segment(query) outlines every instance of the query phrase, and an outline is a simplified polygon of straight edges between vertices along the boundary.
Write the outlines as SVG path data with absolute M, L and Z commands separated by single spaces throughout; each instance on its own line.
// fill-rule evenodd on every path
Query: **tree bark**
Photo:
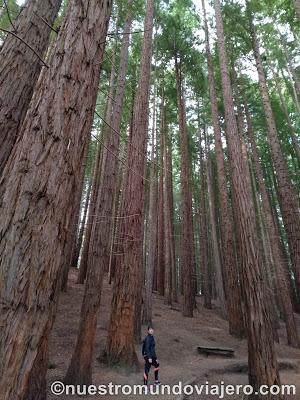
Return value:
M 173 303 L 178 301 L 177 294 L 177 279 L 176 258 L 175 243 L 174 220 L 174 212 L 173 191 L 173 187 L 172 164 L 172 138 L 168 142 L 168 137 L 166 137 L 166 144 L 165 142 L 166 150 L 166 169 L 167 179 L 166 183 L 168 196 L 170 219 L 170 234 L 169 238 L 170 242 L 170 248 L 171 256 L 170 254 L 171 266 L 171 277 L 172 281 L 171 286 L 172 290 L 171 297 Z
M 77 238 L 78 226 L 80 215 L 80 205 L 81 201 L 84 178 L 84 173 L 88 151 L 89 144 L 90 140 L 90 135 L 89 137 L 88 145 L 85 147 L 85 151 L 83 155 L 83 162 L 80 167 L 76 175 L 76 191 L 74 195 L 74 200 L 71 206 L 72 208 L 72 216 L 66 227 L 65 227 L 67 234 L 66 244 L 64 250 L 64 254 L 62 264 L 62 269 L 61 290 L 65 292 L 67 289 L 69 271 L 71 266 L 73 246 L 76 239 Z
M 275 87 L 278 94 L 281 106 L 282 109 L 285 116 L 290 129 L 291 134 L 291 138 L 295 153 L 297 160 L 299 166 L 300 164 L 300 147 L 297 138 L 297 133 L 295 128 L 291 120 L 286 104 L 278 79 L 278 75 L 274 70 L 272 66 L 270 66 L 270 67 L 272 71 L 275 83 Z
M 111 315 L 106 346 L 106 354 L 108 363 L 122 365 L 130 369 L 135 369 L 138 362 L 134 346 L 135 305 L 137 296 L 138 270 L 141 266 L 143 230 L 144 186 L 144 177 L 139 173 L 144 171 L 147 137 L 150 82 L 154 9 L 154 0 L 147 0 L 144 30 L 144 39 L 141 62 L 139 83 L 135 99 L 132 126 L 131 145 L 128 150 L 127 165 L 128 169 L 125 179 L 122 198 L 121 216 L 126 218 L 126 223 L 121 224 L 119 234 L 122 239 L 121 244 L 123 255 L 118 261 L 117 272 L 114 278 L 114 282 Z
M 209 33 L 206 15 L 205 4 L 202 0 L 202 6 L 204 15 L 206 50 L 210 96 L 210 100 L 213 122 L 215 145 L 217 168 L 217 176 L 219 192 L 220 210 L 220 226 L 222 242 L 222 259 L 224 270 L 224 278 L 229 326 L 229 333 L 237 337 L 244 337 L 244 324 L 241 303 L 241 289 L 238 280 L 236 279 L 239 275 L 234 252 L 234 231 L 230 208 L 230 203 L 228 195 L 226 174 L 222 144 L 221 128 L 217 102 L 217 97 L 213 66 L 209 40 Z
M 257 390 L 263 384 L 269 385 L 280 384 L 279 374 L 274 345 L 271 324 L 265 302 L 262 284 L 261 267 L 261 259 L 259 255 L 255 223 L 255 216 L 252 195 L 249 191 L 243 175 L 244 167 L 244 162 L 238 134 L 238 129 L 235 116 L 231 83 L 229 75 L 224 31 L 220 0 L 214 0 L 217 34 L 217 42 L 218 46 L 225 114 L 225 120 L 228 139 L 228 150 L 233 189 L 236 202 L 235 206 L 238 219 L 241 248 L 241 275 L 246 314 L 246 321 L 248 340 L 249 383 Z M 272 400 L 272 395 L 264 397 Z
M 216 281 L 217 297 L 219 301 L 220 308 L 222 317 L 227 320 L 227 310 L 224 289 L 222 273 L 222 266 L 220 253 L 217 235 L 215 205 L 213 189 L 212 181 L 211 160 L 209 152 L 209 148 L 206 137 L 205 139 L 206 145 L 207 171 L 207 180 L 208 198 L 208 202 L 210 219 L 212 242 L 213 256 L 214 260 Z
M 104 45 L 111 8 L 111 1 L 94 1 L 84 4 L 80 2 L 71 3 L 56 43 L 50 69 L 44 71 L 41 84 L 28 111 L 20 133 L 21 140 L 15 147 L 0 181 L 0 197 L 1 211 L 7 216 L 0 221 L 1 240 L 0 244 L 1 320 L 2 331 L 0 346 L 0 383 L 2 400 L 13 400 L 22 396 L 27 388 L 28 378 L 43 338 L 49 328 L 49 318 L 55 315 L 55 309 L 59 290 L 61 258 L 66 240 L 64 228 L 71 219 L 71 208 L 76 182 L 76 173 L 80 168 L 92 125 L 98 87 L 100 65 L 103 57 Z M 18 342 L 18 351 L 14 350 Z
M 161 149 L 163 157 L 163 168 L 161 172 L 163 180 L 163 213 L 164 235 L 164 263 L 165 267 L 164 286 L 164 303 L 168 305 L 172 305 L 172 266 L 174 262 L 172 258 L 173 254 L 172 252 L 171 229 L 171 220 L 170 197 L 170 193 L 168 187 L 168 176 L 167 143 L 167 133 L 166 120 L 164 101 L 164 97 L 162 97 L 163 106 L 162 109 L 162 117 L 164 121 L 162 125 L 164 128 L 161 133 L 162 137 L 162 149 Z
M 153 113 L 152 140 L 151 161 L 149 178 L 150 182 L 149 193 L 149 205 L 148 228 L 148 233 L 147 237 L 148 245 L 148 256 L 146 261 L 145 282 L 144 310 L 143 315 L 143 322 L 148 325 L 152 324 L 152 296 L 154 273 L 157 249 L 157 211 L 158 189 L 158 178 L 155 153 L 156 129 L 156 87 L 155 90 L 153 105 Z
M 210 281 L 209 264 L 208 232 L 208 211 L 206 194 L 207 192 L 207 168 L 206 161 L 203 156 L 203 150 L 201 142 L 202 140 L 200 134 L 199 141 L 200 165 L 201 182 L 200 193 L 200 213 L 199 217 L 200 223 L 200 261 L 202 268 L 202 288 L 204 300 L 204 307 L 208 309 L 212 309 L 212 297 Z
M 165 236 L 164 213 L 164 169 L 163 165 L 164 161 L 163 137 L 165 128 L 164 111 L 164 101 L 163 96 L 161 100 L 160 119 L 159 154 L 159 180 L 158 203 L 158 218 L 157 222 L 158 228 L 158 240 L 157 247 L 158 245 L 157 266 L 157 290 L 160 296 L 164 296 L 165 286 L 165 242 L 164 244 Z
M 15 143 L 19 135 L 19 129 L 24 119 L 32 97 L 34 88 L 39 76 L 42 66 L 41 62 L 31 49 L 18 39 L 12 35 L 8 34 L 1 48 L 0 55 L 0 175 L 1 175 Z M 16 31 L 15 33 L 19 36 L 27 43 L 34 48 L 37 53 L 44 57 L 48 44 L 51 30 L 42 20 L 42 18 L 52 26 L 61 5 L 61 0 L 31 0 L 21 12 L 14 24 Z
M 118 161 L 116 156 L 119 152 L 119 134 L 115 134 L 120 130 L 125 89 L 125 82 L 128 60 L 129 34 L 133 17 L 132 11 L 129 11 L 125 22 L 123 39 L 120 57 L 120 65 L 117 83 L 117 88 L 115 100 L 115 104 L 112 108 L 111 128 L 109 129 L 106 143 L 107 147 L 104 154 L 101 168 L 102 172 L 101 184 L 97 196 L 95 211 L 97 216 L 94 220 L 91 237 L 89 253 L 88 270 L 86 279 L 84 296 L 82 305 L 80 325 L 76 344 L 66 376 L 65 381 L 74 384 L 90 384 L 92 379 L 92 364 L 95 342 L 97 323 L 97 316 L 100 304 L 103 277 L 109 263 L 110 249 L 110 241 L 112 225 L 114 197 L 116 188 L 117 181 Z M 128 7 L 131 8 L 131 1 L 128 1 Z
M 274 118 L 269 96 L 266 80 L 263 68 L 257 36 L 249 4 L 247 2 L 247 7 L 253 48 L 258 75 L 260 88 L 266 120 L 269 145 L 271 150 L 272 158 L 276 173 L 278 185 L 278 192 L 283 220 L 288 242 L 290 255 L 296 282 L 298 301 L 300 301 L 300 214 L 293 188 L 288 175 L 287 165 L 283 155 Z
M 174 56 L 177 94 L 177 104 L 179 115 L 179 131 L 180 141 L 181 163 L 181 172 L 180 176 L 181 192 L 181 233 L 182 237 L 181 242 L 181 266 L 183 286 L 183 316 L 188 317 L 193 317 L 193 312 L 195 301 L 194 256 L 193 220 L 192 205 L 192 197 L 190 171 L 189 140 L 187 129 L 186 120 L 185 100 L 183 92 L 182 84 L 180 63 L 178 60 L 178 56 L 175 52 Z
M 88 212 L 87 223 L 86 222 L 84 237 L 82 253 L 80 261 L 79 270 L 77 281 L 78 284 L 83 284 L 86 278 L 87 271 L 88 265 L 89 247 L 92 230 L 93 222 L 95 218 L 95 210 L 97 194 L 99 189 L 101 175 L 100 173 L 101 169 L 102 151 L 103 149 L 99 143 L 97 147 L 96 159 L 93 172 L 92 183 L 91 196 L 89 208 Z
M 87 215 L 90 203 L 90 198 L 92 185 L 92 181 L 91 178 L 87 185 L 86 195 L 85 197 L 83 210 L 83 214 L 78 235 L 73 252 L 72 256 L 71 265 L 72 267 L 77 268 L 78 262 L 79 257 L 82 245 L 84 230 L 86 225 L 87 219 Z

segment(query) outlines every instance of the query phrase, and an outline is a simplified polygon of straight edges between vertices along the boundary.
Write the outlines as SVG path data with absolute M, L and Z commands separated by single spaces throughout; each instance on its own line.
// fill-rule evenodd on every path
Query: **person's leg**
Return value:
M 149 372 L 151 367 L 151 363 L 150 365 L 149 360 L 146 356 L 145 358 L 144 375 L 144 384 L 147 385 L 148 381 Z
M 154 366 L 154 375 L 156 383 L 158 381 L 159 365 L 159 364 L 156 358 L 155 357 L 152 361 L 152 365 Z

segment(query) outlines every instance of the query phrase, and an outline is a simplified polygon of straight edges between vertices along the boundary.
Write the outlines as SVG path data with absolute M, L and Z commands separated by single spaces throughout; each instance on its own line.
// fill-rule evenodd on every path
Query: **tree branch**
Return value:
M 34 10 L 34 14 L 39 18 L 53 31 L 57 34 L 58 34 L 58 31 L 53 28 L 47 21 L 36 12 Z
M 23 43 L 29 48 L 33 51 L 34 55 L 35 54 L 45 67 L 49 68 L 49 67 L 42 58 L 32 46 L 30 45 L 23 39 L 19 36 L 13 32 L 3 28 L 0 28 L 0 30 L 4 32 L 12 35 L 18 39 Z

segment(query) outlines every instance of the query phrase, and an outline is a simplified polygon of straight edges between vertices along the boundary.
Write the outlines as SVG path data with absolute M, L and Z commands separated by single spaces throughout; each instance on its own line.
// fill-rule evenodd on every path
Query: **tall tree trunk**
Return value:
M 248 342 L 249 382 L 256 389 L 265 384 L 270 386 L 274 384 L 280 384 L 278 368 L 272 334 L 272 328 L 265 301 L 262 284 L 261 267 L 261 262 L 258 248 L 253 200 L 243 176 L 244 166 L 242 151 L 239 139 L 237 123 L 235 117 L 231 83 L 229 75 L 224 32 L 220 0 L 214 0 L 218 46 L 224 104 L 226 129 L 227 129 L 229 158 L 234 194 L 236 201 L 235 207 L 238 219 L 241 248 L 241 277 L 243 284 Z M 270 395 L 266 399 L 274 397 Z
M 93 171 L 92 184 L 90 204 L 89 207 L 87 221 L 85 228 L 83 246 L 81 257 L 80 261 L 79 270 L 77 281 L 78 284 L 83 284 L 86 278 L 87 271 L 88 265 L 89 247 L 92 230 L 93 222 L 95 218 L 95 211 L 97 195 L 100 185 L 101 171 L 102 151 L 103 149 L 99 143 L 97 147 L 96 158 L 94 167 Z
M 210 275 L 209 270 L 209 261 L 208 234 L 208 210 L 206 194 L 207 192 L 207 168 L 206 161 L 203 156 L 203 149 L 201 143 L 201 135 L 199 139 L 200 167 L 201 178 L 200 197 L 200 216 L 199 214 L 200 222 L 200 260 L 202 268 L 202 287 L 204 299 L 204 307 L 208 309 L 212 309 L 211 298 Z
M 172 162 L 172 139 L 168 140 L 168 136 L 166 132 L 166 144 L 165 142 L 166 150 L 166 164 L 165 171 L 166 169 L 167 179 L 166 184 L 167 188 L 170 218 L 170 232 L 169 236 L 170 244 L 170 248 L 171 256 L 170 254 L 171 270 L 171 279 L 172 281 L 171 286 L 172 290 L 171 297 L 172 303 L 176 302 L 178 301 L 177 294 L 177 279 L 176 256 L 175 246 L 174 217 L 174 213 L 173 190 Z
M 165 266 L 164 287 L 165 304 L 171 305 L 172 301 L 172 264 L 175 260 L 172 260 L 172 252 L 171 229 L 171 219 L 170 198 L 170 194 L 168 188 L 168 176 L 167 143 L 167 131 L 165 109 L 163 105 L 162 110 L 162 117 L 164 121 L 163 125 L 164 129 L 161 133 L 162 137 L 162 148 L 161 150 L 163 154 L 163 168 L 161 172 L 163 179 L 163 213 L 164 235 L 164 262 Z M 165 98 L 162 98 L 163 103 Z
M 296 282 L 298 301 L 300 301 L 300 215 L 292 185 L 289 179 L 287 165 L 283 155 L 274 118 L 269 96 L 267 85 L 262 63 L 258 41 L 249 3 L 247 3 L 247 8 L 248 12 L 253 49 L 258 73 L 259 83 L 267 125 L 268 139 L 271 151 L 273 163 L 276 171 L 278 186 L 278 192 L 283 220 L 288 242 L 290 255 Z
M 275 28 L 279 36 L 286 62 L 286 67 L 290 76 L 291 76 L 294 82 L 296 93 L 299 97 L 300 93 L 300 82 L 296 72 L 293 65 L 291 56 L 289 51 L 287 47 L 286 39 L 285 38 L 281 33 L 277 26 L 276 27 L 276 22 L 274 21 Z
M 292 302 L 291 302 L 289 285 L 287 277 L 286 265 L 280 241 L 280 234 L 277 227 L 274 222 L 269 195 L 268 194 L 264 178 L 264 175 L 261 167 L 254 136 L 251 118 L 247 104 L 245 102 L 245 107 L 248 129 L 248 134 L 251 145 L 253 160 L 258 183 L 261 196 L 262 196 L 262 206 L 266 228 L 271 249 L 272 262 L 275 268 L 275 277 L 279 296 L 281 300 L 282 310 L 286 326 L 288 344 L 298 348 L 299 342 L 293 311 Z
M 222 266 L 217 234 L 216 220 L 215 205 L 213 189 L 212 178 L 212 174 L 211 167 L 212 169 L 211 160 L 209 146 L 205 137 L 206 156 L 207 162 L 207 181 L 208 197 L 208 201 L 210 220 L 212 242 L 213 256 L 214 260 L 216 281 L 217 297 L 218 298 L 221 312 L 223 318 L 227 319 L 227 310 L 224 289 L 222 273 Z
M 132 126 L 131 145 L 128 150 L 127 164 L 128 170 L 125 179 L 122 198 L 121 216 L 126 218 L 127 223 L 121 224 L 119 234 L 122 239 L 122 247 L 124 255 L 118 261 L 118 272 L 114 278 L 114 282 L 111 315 L 106 346 L 106 354 L 109 363 L 123 365 L 130 369 L 135 367 L 138 361 L 134 346 L 135 307 L 137 294 L 138 270 L 141 266 L 142 242 L 143 235 L 144 179 L 140 172 L 144 172 L 147 139 L 150 81 L 154 8 L 154 0 L 147 0 L 144 30 L 144 39 L 141 62 L 139 83 L 135 100 Z
M 118 162 L 116 156 L 119 152 L 119 146 L 120 138 L 118 133 L 120 128 L 123 109 L 123 105 L 125 89 L 125 82 L 128 60 L 129 37 L 133 16 L 130 10 L 125 22 L 123 40 L 120 57 L 120 64 L 115 102 L 112 113 L 111 123 L 111 127 L 108 132 L 106 152 L 104 154 L 101 167 L 102 173 L 101 184 L 98 191 L 95 212 L 98 218 L 95 218 L 92 230 L 89 254 L 88 269 L 82 306 L 80 324 L 76 344 L 66 376 L 65 381 L 74 384 L 89 384 L 92 379 L 92 364 L 95 342 L 97 323 L 97 316 L 100 304 L 103 277 L 109 262 L 110 250 L 110 240 L 111 235 L 113 203 L 117 181 Z M 129 9 L 132 1 L 128 1 Z M 99 220 L 101 223 L 101 228 L 99 225 Z
M 148 249 L 148 254 L 146 262 L 145 282 L 143 322 L 148 325 L 152 323 L 152 296 L 154 273 L 157 249 L 157 211 L 158 189 L 158 180 L 157 168 L 155 160 L 156 122 L 156 88 L 154 88 L 153 113 L 152 117 L 153 121 L 152 132 L 152 140 L 151 159 L 149 179 L 150 180 L 149 195 L 149 205 L 148 228 L 147 242 L 148 244 L 147 251 Z
M 27 113 L 20 135 L 23 139 L 18 142 L 10 158 L 0 181 L 1 209 L 7 217 L 0 222 L 1 241 L 0 246 L 1 321 L 2 331 L 0 345 L 0 392 L 3 400 L 13 400 L 22 396 L 27 389 L 28 377 L 44 337 L 50 329 L 48 325 L 54 315 L 59 290 L 61 261 L 66 239 L 64 228 L 71 219 L 71 207 L 76 181 L 76 174 L 80 168 L 92 125 L 98 86 L 100 65 L 103 57 L 104 45 L 111 8 L 111 1 L 97 1 L 93 0 L 87 3 L 71 2 L 63 25 L 58 36 L 50 68 L 44 71 L 41 84 Z M 64 115 L 63 119 L 58 117 Z
M 220 210 L 220 224 L 222 243 L 222 259 L 224 270 L 224 276 L 225 290 L 227 305 L 229 328 L 230 334 L 239 337 L 244 337 L 244 324 L 241 303 L 241 289 L 238 280 L 235 278 L 239 275 L 234 252 L 234 232 L 230 208 L 230 205 L 227 188 L 227 182 L 222 144 L 221 129 L 217 101 L 216 87 L 211 53 L 209 39 L 209 33 L 204 0 L 202 0 L 202 5 L 204 16 L 207 61 L 210 96 L 210 100 L 213 123 L 215 144 L 217 168 L 217 175 L 219 192 Z
M 253 179 L 253 170 L 251 166 L 251 160 L 249 159 L 247 146 L 245 138 L 245 127 L 244 114 L 241 99 L 239 98 L 237 76 L 235 69 L 233 72 L 235 81 L 234 81 L 236 93 L 235 94 L 235 103 L 237 110 L 237 114 L 236 116 L 240 142 L 244 164 L 244 179 L 248 189 L 248 192 L 252 194 L 255 215 L 256 231 L 261 234 L 259 242 L 259 251 L 262 257 L 262 265 L 265 265 L 261 269 L 262 276 L 263 278 L 262 283 L 264 287 L 264 291 L 271 321 L 273 337 L 276 342 L 279 342 L 279 338 L 277 330 L 279 326 L 278 314 L 276 308 L 273 284 L 271 283 L 269 270 L 270 266 L 268 258 L 265 252 L 264 239 L 264 230 L 261 224 L 260 208 L 257 199 L 257 191 Z
M 181 266 L 183 286 L 183 316 L 189 317 L 193 317 L 193 310 L 195 302 L 195 286 L 194 265 L 194 248 L 193 227 L 192 196 L 190 170 L 189 139 L 187 129 L 186 119 L 185 100 L 183 92 L 180 61 L 178 61 L 178 55 L 174 53 L 177 94 L 177 103 L 179 115 L 179 131 L 180 141 L 181 163 L 181 172 L 180 176 L 181 188 L 181 234 L 182 238 L 181 245 Z
M 86 277 L 89 264 L 90 246 L 91 237 L 94 225 L 98 223 L 96 212 L 96 204 L 99 191 L 102 183 L 103 161 L 106 157 L 109 132 L 108 129 L 110 125 L 112 117 L 112 113 L 115 90 L 115 82 L 116 76 L 115 64 L 117 45 L 117 40 L 116 38 L 113 48 L 113 53 L 109 85 L 109 93 L 107 97 L 105 121 L 102 125 L 101 136 L 103 144 L 100 143 L 98 146 L 96 159 L 93 176 L 91 202 L 85 234 L 85 238 L 84 242 L 77 283 L 83 284 Z M 118 29 L 118 21 L 116 24 L 116 32 Z
M 287 107 L 282 91 L 280 85 L 278 78 L 278 75 L 274 70 L 272 66 L 270 66 L 270 67 L 272 71 L 275 83 L 276 90 L 279 96 L 281 107 L 285 116 L 290 129 L 292 142 L 295 152 L 296 157 L 298 162 L 298 165 L 300 165 L 300 148 L 297 137 L 297 133 L 295 128 L 291 120 Z
M 61 291 L 66 291 L 67 289 L 69 270 L 71 266 L 73 246 L 75 241 L 77 237 L 79 220 L 80 216 L 80 207 L 83 187 L 84 179 L 84 170 L 85 170 L 89 144 L 90 140 L 90 135 L 89 137 L 88 145 L 85 147 L 85 151 L 83 155 L 83 163 L 81 163 L 80 168 L 76 175 L 76 190 L 73 203 L 72 204 L 72 216 L 65 228 L 67 233 L 66 245 L 65 245 L 62 266 Z
M 164 244 L 165 236 L 164 213 L 164 182 L 164 169 L 163 165 L 164 159 L 164 148 L 163 150 L 164 139 L 163 139 L 165 127 L 164 110 L 164 100 L 163 95 L 161 100 L 160 119 L 159 154 L 159 180 L 158 203 L 158 217 L 157 221 L 158 237 L 157 271 L 157 289 L 160 296 L 164 296 L 165 284 L 165 242 Z
M 265 226 L 263 220 L 261 206 L 259 199 L 259 194 L 257 188 L 252 165 L 252 161 L 249 157 L 249 166 L 253 196 L 257 225 L 257 231 L 259 235 L 260 249 L 261 253 L 263 257 L 264 264 L 264 268 L 262 269 L 263 283 L 265 290 L 265 294 L 269 310 L 270 319 L 271 319 L 273 337 L 275 342 L 279 343 L 279 339 L 278 330 L 280 326 L 279 321 L 279 316 L 277 307 L 275 294 L 276 292 L 276 286 L 273 277 L 272 265 L 272 261 L 268 249 Z
M 42 63 L 33 51 L 15 36 L 8 34 L 1 48 L 0 55 L 0 175 L 1 175 L 15 143 L 19 135 L 19 129 L 24 119 L 32 97 L 34 88 L 42 67 Z M 45 55 L 49 40 L 51 30 L 42 19 L 43 19 L 51 26 L 55 20 L 61 4 L 61 0 L 30 0 L 27 5 L 23 9 L 14 23 L 16 30 L 15 34 L 21 38 L 37 52 L 42 58 Z
M 88 209 L 90 204 L 90 199 L 92 184 L 92 180 L 90 179 L 87 185 L 86 195 L 85 197 L 83 210 L 83 214 L 78 235 L 73 252 L 72 256 L 71 265 L 72 267 L 77 268 L 78 262 L 79 257 L 82 245 L 84 230 L 86 225 Z

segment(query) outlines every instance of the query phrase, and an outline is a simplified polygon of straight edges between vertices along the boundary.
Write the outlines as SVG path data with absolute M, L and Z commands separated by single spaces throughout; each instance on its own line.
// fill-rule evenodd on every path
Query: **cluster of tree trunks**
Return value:
M 103 280 L 106 275 L 113 286 L 110 318 L 105 349 L 98 359 L 133 371 L 139 366 L 134 344 L 140 341 L 142 323 L 153 324 L 153 291 L 164 298 L 165 305 L 173 307 L 177 300 L 181 302 L 183 317 L 193 317 L 197 293 L 202 293 L 204 308 L 213 309 L 215 299 L 220 313 L 229 323 L 229 332 L 234 336 L 248 339 L 249 380 L 255 389 L 262 385 L 279 385 L 280 381 L 274 343 L 278 338 L 278 309 L 285 322 L 288 345 L 300 347 L 293 309 L 300 304 L 300 219 L 297 201 L 275 122 L 250 2 L 246 1 L 250 35 L 256 64 L 274 174 L 266 176 L 257 145 L 252 120 L 252 111 L 245 94 L 241 100 L 238 69 L 229 68 L 221 5 L 220 0 L 214 0 L 217 40 L 224 110 L 225 132 L 222 125 L 204 0 L 202 0 L 205 34 L 205 45 L 214 148 L 213 152 L 205 118 L 198 115 L 199 145 L 197 163 L 198 188 L 194 188 L 190 137 L 184 79 L 184 59 L 176 34 L 170 52 L 174 68 L 178 121 L 180 175 L 179 184 L 180 246 L 175 246 L 175 232 L 172 165 L 172 127 L 168 121 L 164 74 L 158 79 L 154 72 L 153 112 L 149 119 L 155 0 L 147 0 L 138 84 L 134 89 L 124 156 L 121 148 L 124 107 L 132 25 L 134 20 L 134 0 L 128 0 L 121 43 L 115 38 L 104 121 L 91 175 L 84 181 L 94 115 L 99 91 L 99 78 L 113 1 L 70 2 L 61 27 L 51 47 L 49 43 L 51 28 L 61 6 L 61 0 L 30 0 L 18 16 L 0 49 L 0 304 L 0 391 L 4 400 L 23 399 L 45 400 L 49 337 L 56 314 L 59 292 L 66 289 L 70 266 L 78 267 L 78 284 L 85 284 L 76 343 L 65 378 L 66 383 L 83 385 L 92 383 L 92 369 Z M 294 155 L 300 157 L 294 128 L 276 79 L 282 109 L 290 128 Z M 278 213 L 271 198 L 276 190 L 291 262 L 289 266 L 281 237 Z M 284 41 L 283 48 L 296 100 L 299 93 L 299 81 Z M 152 117 L 151 157 L 147 163 L 148 124 Z M 196 246 L 199 237 L 201 279 L 197 283 Z M 199 348 L 201 352 L 232 355 L 232 350 Z M 195 225 L 196 208 L 200 217 Z M 115 35 L 119 35 L 117 20 Z M 300 3 L 295 0 L 296 12 Z
M 248 342 L 249 381 L 255 388 L 259 388 L 261 384 L 280 384 L 278 368 L 275 352 L 272 332 L 272 328 L 262 285 L 262 261 L 257 241 L 254 206 L 245 175 L 245 166 L 234 108 L 231 82 L 229 76 L 225 39 L 220 0 L 214 0 L 218 47 L 220 64 L 226 128 L 229 164 L 234 198 L 239 227 L 238 226 L 239 239 L 241 243 L 240 247 L 241 279 L 246 315 L 245 314 Z
M 62 261 L 67 239 L 66 227 L 72 218 L 72 197 L 78 183 L 76 176 L 80 169 L 89 139 L 98 89 L 99 72 L 111 8 L 111 1 L 70 2 L 66 17 L 55 44 L 51 61 L 51 68 L 44 69 L 39 84 L 18 135 L 23 140 L 19 140 L 9 158 L 0 182 L 1 204 L 1 221 L 0 226 L 1 238 L 0 247 L 1 323 L 2 329 L 0 345 L 0 381 L 1 395 L 4 400 L 21 399 L 27 389 L 27 378 L 32 369 L 40 348 L 48 336 L 54 318 L 61 278 Z
M 144 38 L 140 70 L 140 78 L 134 103 L 133 118 L 131 126 L 130 146 L 128 146 L 127 163 L 128 170 L 124 178 L 124 182 L 119 217 L 127 220 L 120 224 L 118 235 L 121 241 L 122 257 L 118 258 L 116 268 L 117 272 L 114 277 L 114 283 L 112 305 L 105 355 L 108 363 L 122 365 L 128 368 L 134 368 L 137 364 L 137 357 L 134 346 L 134 330 L 136 313 L 135 312 L 136 302 L 140 288 L 138 278 L 139 270 L 142 266 L 142 250 L 144 207 L 144 179 L 142 174 L 145 169 L 145 160 L 148 124 L 147 112 L 149 107 L 150 79 L 152 51 L 152 44 L 154 9 L 154 0 L 147 0 L 144 29 Z

